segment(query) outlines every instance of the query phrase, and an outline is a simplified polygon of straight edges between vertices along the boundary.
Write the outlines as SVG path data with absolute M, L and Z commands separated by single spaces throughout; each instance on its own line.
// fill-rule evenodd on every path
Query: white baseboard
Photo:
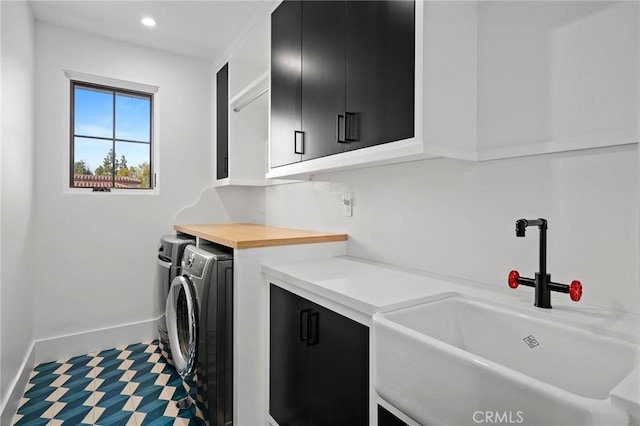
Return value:
M 39 340 L 35 341 L 35 358 L 36 364 L 62 359 L 130 344 L 154 339 L 158 337 L 156 319 L 143 321 L 61 336 Z
M 38 340 L 32 343 L 16 376 L 7 395 L 7 399 L 0 409 L 0 425 L 10 425 L 30 376 L 32 370 L 38 364 L 117 347 L 134 343 L 156 339 L 158 335 L 156 319 L 99 329 Z
M 20 401 L 24 393 L 25 388 L 28 382 L 31 372 L 35 366 L 35 343 L 32 343 L 30 346 L 17 374 L 14 379 L 7 394 L 7 398 L 4 402 L 4 405 L 0 409 L 0 425 L 10 425 L 17 410 Z

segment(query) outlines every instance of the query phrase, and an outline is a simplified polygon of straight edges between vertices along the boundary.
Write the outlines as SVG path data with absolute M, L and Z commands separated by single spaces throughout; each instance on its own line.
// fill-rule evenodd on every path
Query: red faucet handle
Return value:
M 508 276 L 508 284 L 510 288 L 514 289 L 518 287 L 518 281 L 517 281 L 520 276 L 518 271 L 515 270 L 511 270 Z
M 580 300 L 583 292 L 583 288 L 581 282 L 577 280 L 575 280 L 571 282 L 569 289 L 569 293 L 571 300 L 576 302 Z

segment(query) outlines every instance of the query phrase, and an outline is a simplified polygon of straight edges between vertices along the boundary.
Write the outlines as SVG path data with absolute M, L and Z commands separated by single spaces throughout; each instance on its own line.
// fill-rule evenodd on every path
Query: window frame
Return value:
M 114 166 L 116 160 L 115 149 L 116 142 L 141 143 L 145 142 L 116 138 L 116 111 L 115 98 L 119 94 L 148 98 L 150 103 L 149 120 L 149 187 L 118 188 L 115 186 L 116 172 L 114 167 L 111 178 L 111 186 L 107 190 L 138 190 L 154 192 L 157 188 L 155 152 L 156 148 L 155 125 L 155 108 L 157 87 L 148 86 L 149 90 L 140 90 L 123 87 L 117 84 L 111 85 L 111 81 L 106 84 L 89 81 L 75 77 L 68 71 L 65 72 L 70 82 L 70 109 L 69 113 L 70 121 L 69 133 L 70 137 L 69 170 L 68 190 L 81 190 L 86 189 L 96 192 L 96 187 L 80 187 L 74 186 L 75 164 L 75 137 L 111 141 L 114 155 Z M 75 134 L 75 90 L 77 86 L 111 92 L 113 96 L 112 114 L 113 112 L 112 137 L 104 137 L 81 135 Z

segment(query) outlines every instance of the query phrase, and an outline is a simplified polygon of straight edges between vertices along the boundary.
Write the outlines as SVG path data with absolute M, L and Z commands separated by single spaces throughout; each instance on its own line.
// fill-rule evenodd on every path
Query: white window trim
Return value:
M 65 76 L 70 80 L 74 80 L 107 86 L 148 93 L 156 94 L 160 90 L 158 86 L 134 82 L 112 78 L 100 76 L 67 70 L 64 70 Z
M 156 178 L 160 176 L 159 151 L 160 153 L 159 121 L 159 107 L 160 103 L 159 86 L 94 75 L 85 73 L 68 70 L 63 70 L 68 83 L 72 80 L 82 82 L 90 83 L 153 94 L 153 130 L 152 153 L 153 168 L 155 177 L 150 177 L 155 180 L 153 189 L 129 190 L 131 189 L 110 188 L 110 192 L 93 191 L 89 188 L 75 188 L 69 187 L 69 182 L 70 158 L 66 150 L 66 163 L 65 172 L 63 176 L 63 194 L 102 196 L 124 195 L 127 196 L 140 196 L 159 195 L 160 179 Z M 70 112 L 70 104 L 67 104 L 68 110 L 66 117 L 68 120 Z

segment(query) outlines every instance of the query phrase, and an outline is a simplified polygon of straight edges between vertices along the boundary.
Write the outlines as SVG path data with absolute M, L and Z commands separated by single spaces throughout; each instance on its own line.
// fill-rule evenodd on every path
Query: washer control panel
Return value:
M 203 272 L 205 269 L 207 261 L 207 258 L 196 253 L 191 252 L 185 257 L 184 272 L 190 275 L 195 277 L 202 278 Z

